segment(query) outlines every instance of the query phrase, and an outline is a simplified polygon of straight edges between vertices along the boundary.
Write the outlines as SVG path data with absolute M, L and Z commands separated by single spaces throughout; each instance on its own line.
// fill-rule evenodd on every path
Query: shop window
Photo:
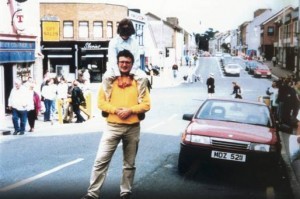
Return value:
M 18 64 L 17 67 L 17 76 L 20 80 L 21 79 L 22 82 L 25 82 L 29 80 L 30 77 L 31 79 L 31 69 L 30 64 L 26 63 L 21 63 L 23 64 Z
M 275 27 L 271 26 L 269 27 L 268 28 L 267 35 L 270 36 L 274 36 L 274 28 Z
M 89 32 L 88 22 L 86 21 L 80 21 L 79 24 L 79 38 L 88 38 Z
M 113 29 L 112 24 L 113 26 L 112 22 L 107 22 L 107 38 L 112 38 L 113 36 Z
M 103 23 L 100 21 L 95 21 L 93 24 L 93 34 L 94 38 L 103 38 Z
M 63 34 L 64 38 L 73 38 L 73 22 L 71 21 L 64 21 L 63 24 Z

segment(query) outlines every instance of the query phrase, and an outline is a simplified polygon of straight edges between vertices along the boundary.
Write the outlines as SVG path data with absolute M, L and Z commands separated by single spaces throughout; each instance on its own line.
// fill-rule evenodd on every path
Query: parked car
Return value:
M 238 76 L 239 78 L 241 70 L 241 66 L 238 64 L 234 63 L 230 63 L 224 66 L 224 74 L 227 75 L 231 75 Z
M 227 64 L 232 62 L 232 56 L 228 54 L 224 54 L 220 61 L 221 62 L 221 66 L 223 67 Z
M 244 70 L 246 67 L 246 60 L 240 57 L 236 56 L 233 56 L 235 57 L 232 57 L 232 62 L 235 63 L 239 64 Z
M 257 68 L 258 65 L 262 65 L 264 63 L 254 60 L 249 60 L 246 65 L 246 69 L 244 70 L 248 71 L 249 74 L 254 74 L 254 69 Z
M 263 169 L 270 170 L 278 165 L 280 157 L 281 146 L 275 122 L 270 112 L 269 108 L 266 104 L 259 102 L 255 102 L 238 99 L 223 99 L 211 98 L 205 100 L 198 109 L 195 114 L 184 114 L 182 119 L 190 121 L 182 135 L 181 146 L 178 161 L 178 171 L 182 174 L 188 171 L 195 162 L 200 162 L 200 164 L 206 162 L 223 166 L 226 164 L 233 165 L 240 167 L 244 166 L 248 168 L 254 165 L 258 169 Z
M 254 70 L 253 74 L 255 78 L 256 77 L 266 77 L 270 79 L 272 76 L 271 70 L 270 70 L 268 66 L 264 65 L 258 65 Z
M 213 55 L 219 60 L 217 61 L 220 61 L 223 55 L 223 53 L 221 52 L 217 52 Z

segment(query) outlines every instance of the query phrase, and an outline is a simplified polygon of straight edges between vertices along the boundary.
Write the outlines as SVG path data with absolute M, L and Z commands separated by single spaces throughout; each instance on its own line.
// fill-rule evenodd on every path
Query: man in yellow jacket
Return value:
M 90 183 L 87 194 L 82 199 L 98 199 L 100 194 L 100 189 L 103 185 L 108 168 L 113 155 L 120 141 L 122 140 L 123 146 L 123 174 L 120 187 L 120 199 L 131 199 L 131 192 L 135 171 L 135 162 L 140 136 L 140 119 L 139 114 L 147 112 L 150 108 L 150 97 L 148 89 L 139 104 L 137 83 L 130 74 L 130 71 L 134 62 L 134 56 L 129 50 L 124 50 L 119 52 L 117 56 L 118 66 L 121 73 L 122 81 L 115 80 L 113 83 L 112 88 L 111 98 L 107 100 L 103 89 L 101 86 L 98 97 L 98 108 L 108 113 L 106 127 L 103 132 L 96 159 L 93 168 Z

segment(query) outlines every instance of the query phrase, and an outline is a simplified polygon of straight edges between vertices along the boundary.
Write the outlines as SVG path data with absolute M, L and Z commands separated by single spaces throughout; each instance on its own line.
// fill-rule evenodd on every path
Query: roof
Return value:
M 263 25 L 264 25 L 275 19 L 287 10 L 289 9 L 293 9 L 293 7 L 291 6 L 286 6 L 286 7 L 282 9 L 276 13 L 272 16 L 262 23 L 260 24 Z

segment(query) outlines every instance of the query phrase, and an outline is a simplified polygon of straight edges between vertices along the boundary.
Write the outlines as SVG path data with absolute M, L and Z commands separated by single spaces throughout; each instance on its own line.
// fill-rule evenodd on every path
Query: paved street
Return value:
M 190 83 L 184 82 L 182 77 L 188 71 L 189 67 L 183 66 L 179 70 L 179 74 L 177 79 L 172 78 L 172 71 L 167 69 L 159 76 L 153 77 L 152 102 L 152 109 L 147 113 L 146 118 L 142 123 L 142 132 L 141 141 L 137 163 L 137 172 L 134 187 L 134 198 L 182 198 L 197 199 L 200 195 L 204 198 L 271 198 L 274 193 L 277 198 L 292 199 L 288 175 L 284 173 L 279 173 L 276 183 L 271 186 L 266 186 L 260 173 L 252 176 L 252 172 L 228 172 L 228 169 L 212 168 L 197 171 L 189 176 L 182 177 L 177 174 L 177 164 L 180 136 L 187 122 L 181 119 L 183 113 L 193 113 L 195 109 L 207 97 L 205 84 L 200 82 Z M 41 118 L 37 123 L 37 127 L 35 133 L 27 133 L 23 136 L 1 136 L 1 171 L 7 171 L 0 176 L 0 198 L 34 198 L 80 198 L 85 192 L 88 185 L 90 173 L 98 145 L 104 121 L 96 107 L 94 95 L 93 100 L 94 111 L 92 119 L 80 124 L 72 123 L 73 124 L 44 123 Z M 214 72 L 216 79 L 216 96 L 222 96 L 229 97 L 232 90 L 230 81 L 239 80 L 244 87 L 244 97 L 255 101 L 259 95 L 264 95 L 266 87 L 270 84 L 270 80 L 253 78 L 245 73 L 240 78 L 223 76 L 217 65 L 207 64 L 201 71 L 202 77 L 205 81 L 209 73 Z M 103 193 L 102 197 L 111 199 L 118 198 L 119 185 L 121 170 L 122 150 L 118 149 L 112 161 L 107 180 L 103 188 Z M 12 130 L 11 119 L 9 115 L 5 121 L 6 129 Z M 97 93 L 99 84 L 93 84 L 91 88 L 92 93 Z M 261 86 L 258 90 L 257 85 Z

